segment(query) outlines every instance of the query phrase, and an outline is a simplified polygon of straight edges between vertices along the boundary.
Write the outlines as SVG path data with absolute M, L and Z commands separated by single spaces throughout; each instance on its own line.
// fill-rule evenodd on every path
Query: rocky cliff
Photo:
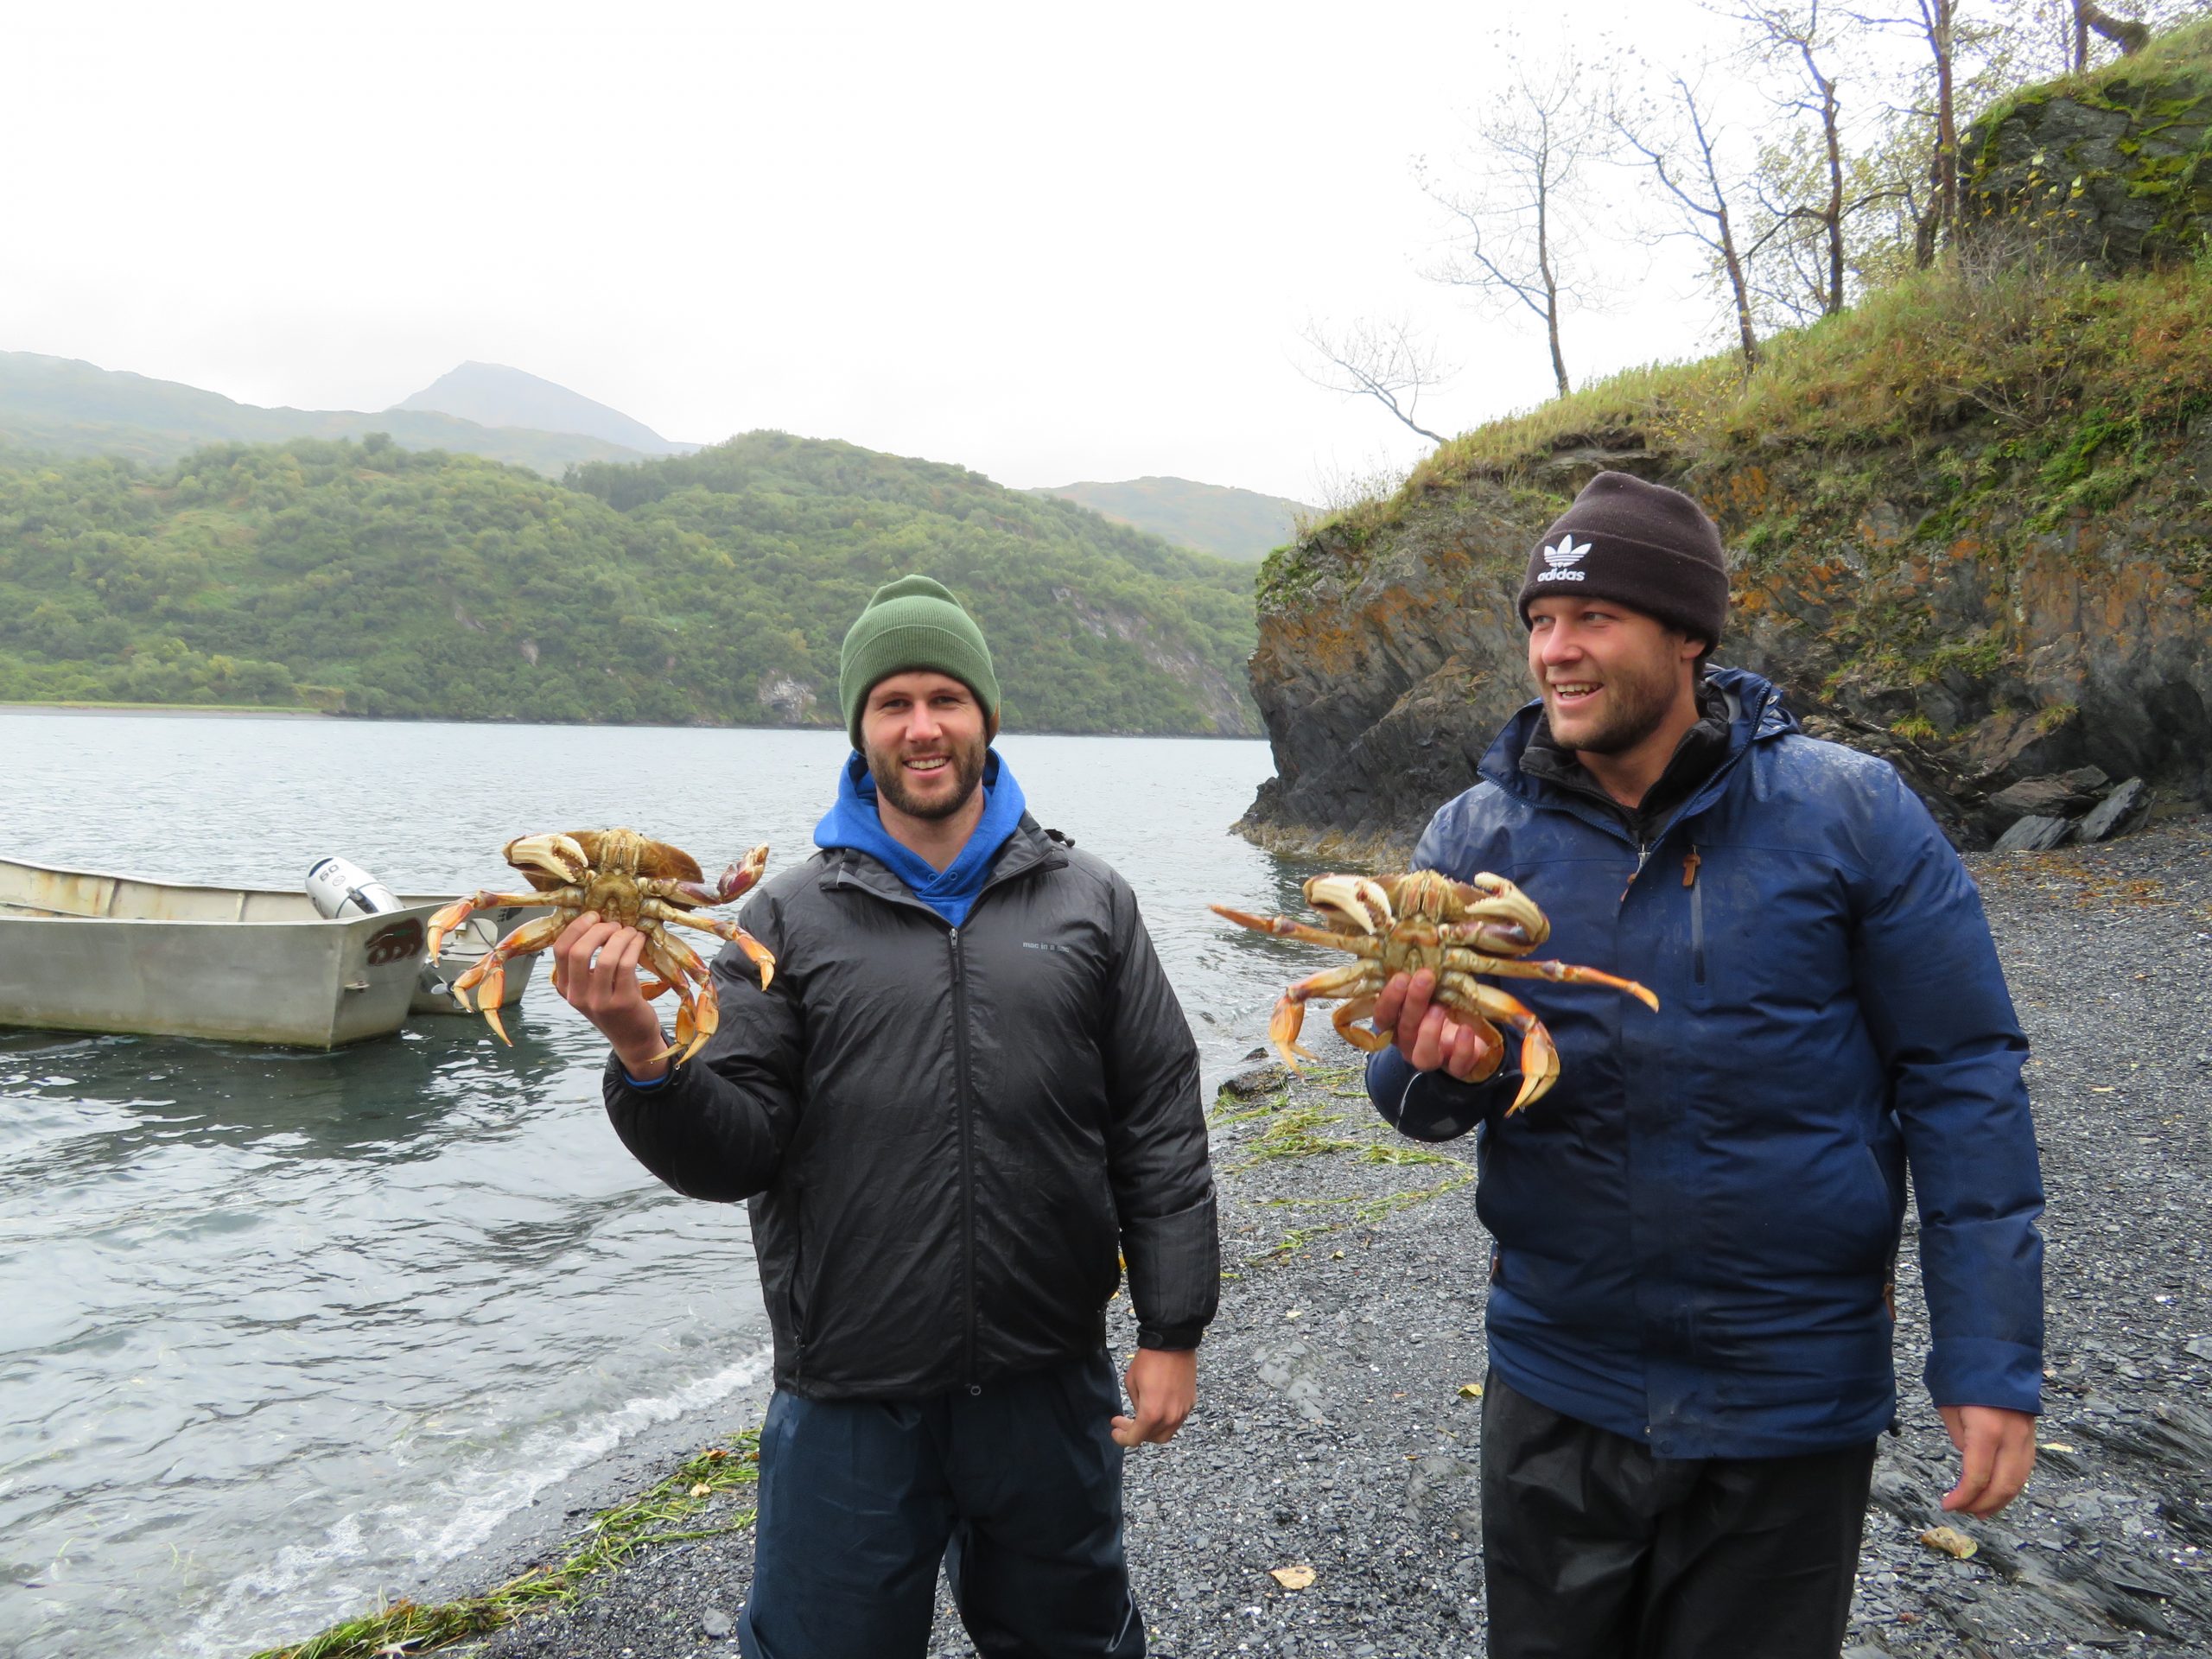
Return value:
M 1498 724 L 1530 695 L 1514 595 L 1535 537 L 1590 475 L 1612 467 L 1688 490 L 1712 512 L 1732 552 L 1733 613 L 1716 660 L 1768 675 L 1811 730 L 1891 758 L 1961 845 L 1984 845 L 2019 812 L 2012 786 L 2094 766 L 2115 779 L 2140 774 L 2164 800 L 2207 799 L 2212 721 L 2212 199 L 2199 200 L 2212 175 L 2212 25 L 2197 26 L 2154 60 L 2019 99 L 1970 137 L 1973 198 L 2023 251 L 2094 238 L 2103 269 L 2045 257 L 1955 259 L 1772 349 L 1748 380 L 1725 359 L 1638 373 L 1448 443 L 1394 498 L 1344 512 L 1270 560 L 1263 573 L 1253 683 L 1278 766 L 1240 828 L 1276 850 L 1333 861 L 1396 862 L 1436 804 L 1465 786 Z M 2005 181 L 2013 168 L 2064 170 L 2061 205 Z

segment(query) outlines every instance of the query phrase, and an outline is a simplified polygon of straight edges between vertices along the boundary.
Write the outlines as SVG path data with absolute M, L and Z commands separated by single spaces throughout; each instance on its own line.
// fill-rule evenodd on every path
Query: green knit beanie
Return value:
M 894 673 L 933 670 L 961 681 L 975 693 L 988 718 L 996 719 L 1001 696 L 987 645 L 976 624 L 946 588 L 925 575 L 909 575 L 878 588 L 844 637 L 841 654 L 838 696 L 854 748 L 862 747 L 861 719 L 868 693 L 874 684 Z

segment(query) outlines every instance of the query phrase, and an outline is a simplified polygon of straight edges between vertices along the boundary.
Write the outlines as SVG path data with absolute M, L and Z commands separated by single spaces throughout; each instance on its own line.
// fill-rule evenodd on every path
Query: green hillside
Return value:
M 1073 500 L 1116 522 L 1128 524 L 1185 547 L 1239 561 L 1256 562 L 1293 539 L 1299 520 L 1314 516 L 1313 509 L 1296 501 L 1233 487 L 1161 476 L 1114 482 L 1079 482 L 1031 493 Z
M 118 459 L 0 461 L 0 699 L 320 706 L 370 716 L 836 726 L 836 670 L 842 632 L 875 585 L 912 569 L 943 579 L 970 604 L 994 644 L 1010 726 L 1033 730 L 1250 734 L 1258 729 L 1243 668 L 1254 641 L 1249 569 L 1175 549 L 1067 505 L 1008 491 L 962 468 L 760 432 L 686 457 L 576 468 L 566 486 L 473 456 L 406 451 L 387 440 L 208 448 L 159 469 Z
M 397 410 L 380 412 L 307 410 L 244 404 L 214 392 L 75 360 L 29 353 L 0 352 L 0 446 L 60 457 L 111 454 L 165 466 L 209 442 L 280 442 L 296 438 L 359 439 L 380 431 L 407 449 L 443 448 L 512 463 L 556 477 L 569 465 L 588 461 L 641 459 L 641 451 L 598 436 L 487 425 L 429 410 Z

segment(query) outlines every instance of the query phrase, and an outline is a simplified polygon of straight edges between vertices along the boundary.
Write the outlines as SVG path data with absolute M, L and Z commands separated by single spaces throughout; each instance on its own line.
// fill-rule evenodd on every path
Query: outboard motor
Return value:
M 306 891 L 317 912 L 327 919 L 348 915 L 371 915 L 404 909 L 397 897 L 384 885 L 346 860 L 330 855 L 311 866 L 305 881 Z
M 348 861 L 330 855 L 311 866 L 305 881 L 306 891 L 318 914 L 327 918 L 384 913 L 406 908 L 388 887 Z M 426 963 L 422 969 L 418 982 L 421 991 L 437 996 L 449 995 L 449 984 L 436 965 Z

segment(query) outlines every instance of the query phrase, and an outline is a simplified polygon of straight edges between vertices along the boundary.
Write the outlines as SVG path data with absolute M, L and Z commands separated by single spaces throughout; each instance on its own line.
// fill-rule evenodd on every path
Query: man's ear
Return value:
M 986 735 L 987 744 L 995 741 L 1000 729 L 1000 721 L 998 713 L 995 709 L 987 713 Z

